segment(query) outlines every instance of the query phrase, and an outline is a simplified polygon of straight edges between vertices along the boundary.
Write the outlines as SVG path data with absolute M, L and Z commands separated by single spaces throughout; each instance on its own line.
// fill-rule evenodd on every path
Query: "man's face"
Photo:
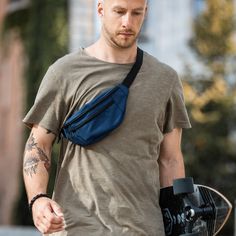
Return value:
M 120 48 L 128 48 L 134 45 L 142 26 L 144 20 L 147 7 L 146 0 L 105 0 L 98 3 L 98 11 L 101 17 L 102 21 L 102 33 L 106 40 L 113 46 Z

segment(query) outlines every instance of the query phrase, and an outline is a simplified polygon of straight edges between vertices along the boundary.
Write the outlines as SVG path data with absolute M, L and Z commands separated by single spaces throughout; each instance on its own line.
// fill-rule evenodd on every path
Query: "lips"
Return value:
M 132 32 L 120 32 L 117 34 L 121 35 L 126 36 L 133 36 L 135 34 Z

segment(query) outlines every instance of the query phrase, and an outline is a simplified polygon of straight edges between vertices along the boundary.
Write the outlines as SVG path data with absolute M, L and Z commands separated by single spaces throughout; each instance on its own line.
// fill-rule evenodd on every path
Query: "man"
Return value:
M 146 52 L 144 53 L 143 64 L 137 76 L 130 89 L 127 106 L 126 116 L 121 126 L 112 132 L 105 138 L 97 143 L 86 147 L 76 145 L 65 139 L 62 140 L 53 200 L 45 196 L 49 175 L 51 150 L 54 140 L 59 134 L 65 120 L 77 109 L 89 101 L 102 91 L 121 82 L 131 68 L 136 58 L 137 46 L 136 41 L 147 11 L 147 2 L 143 0 L 107 0 L 99 1 L 97 10 L 102 22 L 101 34 L 99 40 L 89 47 L 61 58 L 50 67 L 43 80 L 34 104 L 24 120 L 25 124 L 33 128 L 26 145 L 24 160 L 24 179 L 35 225 L 42 233 L 60 236 L 93 236 L 97 235 L 162 236 L 164 232 L 161 211 L 158 204 L 160 187 L 169 186 L 175 178 L 184 177 L 184 165 L 180 147 L 182 128 L 189 128 L 190 126 L 184 103 L 181 84 L 175 72 L 169 67 L 161 63 Z

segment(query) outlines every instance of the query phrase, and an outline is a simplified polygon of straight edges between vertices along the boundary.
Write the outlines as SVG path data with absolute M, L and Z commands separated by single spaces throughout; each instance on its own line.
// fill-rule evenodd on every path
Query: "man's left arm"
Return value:
M 182 129 L 180 128 L 175 128 L 170 132 L 165 134 L 162 143 L 161 143 L 159 159 L 158 159 L 160 175 L 160 183 L 161 187 L 165 187 L 170 186 L 173 184 L 173 180 L 177 178 L 181 178 L 185 177 L 185 171 L 183 157 L 181 149 L 181 145 Z

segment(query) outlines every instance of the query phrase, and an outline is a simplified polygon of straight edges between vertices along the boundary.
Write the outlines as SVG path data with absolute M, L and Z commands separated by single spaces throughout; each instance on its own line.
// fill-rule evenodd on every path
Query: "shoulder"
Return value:
M 165 83 L 170 84 L 168 85 L 172 84 L 172 85 L 179 81 L 179 78 L 177 72 L 170 66 L 160 61 L 155 57 L 151 55 L 147 52 L 144 52 L 144 59 L 143 68 L 144 72 L 149 73 L 149 75 L 150 75 L 155 78 L 158 79 L 159 82 L 162 81 Z
M 170 66 L 158 60 L 158 59 L 147 52 L 144 52 L 144 65 L 150 69 L 152 69 L 154 71 L 159 71 L 157 72 L 162 73 L 168 75 L 176 76 L 177 74 L 177 72 Z
M 54 73 L 59 77 L 63 74 L 63 75 L 69 73 L 73 67 L 74 64 L 77 63 L 81 56 L 81 55 L 80 51 L 76 52 L 67 54 L 62 57 L 58 59 L 50 66 Z
M 73 53 L 67 54 L 62 57 L 58 59 L 52 64 L 49 67 L 46 73 L 43 78 L 39 89 L 42 90 L 51 90 L 55 91 L 62 90 L 66 90 L 69 81 L 71 77 L 71 72 L 74 64 L 78 61 L 79 57 L 80 57 L 79 52 L 75 52 L 77 53 Z

